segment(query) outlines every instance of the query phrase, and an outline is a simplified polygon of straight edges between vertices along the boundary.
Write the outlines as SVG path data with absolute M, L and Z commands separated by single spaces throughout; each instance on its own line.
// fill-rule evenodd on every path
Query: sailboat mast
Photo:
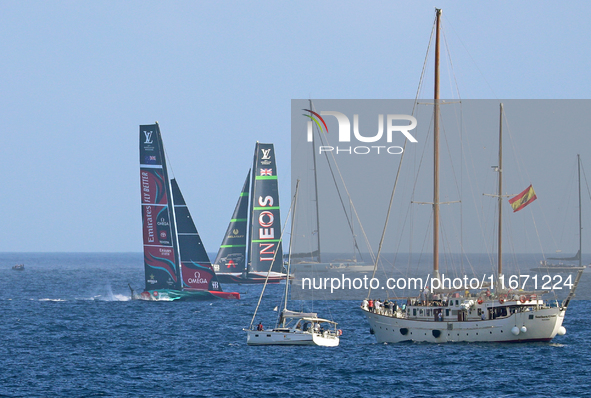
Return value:
M 168 187 L 171 194 L 169 204 L 171 208 L 171 223 L 173 246 L 176 248 L 175 253 L 176 257 L 176 261 L 178 265 L 178 275 L 180 283 L 180 289 L 182 290 L 183 287 L 182 264 L 180 249 L 180 245 L 178 237 L 178 233 L 176 223 L 176 217 L 175 202 L 172 193 L 172 184 L 171 180 L 167 180 Z
M 254 207 L 254 198 L 255 182 L 257 171 L 257 155 L 259 147 L 259 142 L 257 141 L 255 145 L 255 149 L 253 159 L 253 163 L 251 179 L 249 198 L 248 212 L 247 237 L 247 249 L 246 253 L 247 255 L 244 272 L 245 277 L 250 273 L 253 254 L 253 250 L 252 239 L 253 241 L 252 231 Z
M 440 20 L 442 9 L 436 9 L 436 30 L 435 53 L 434 100 L 434 171 L 433 218 L 433 272 L 435 278 L 439 279 L 439 69 L 440 47 Z
M 319 222 L 319 206 L 318 195 L 317 172 L 316 166 L 315 145 L 315 136 L 316 135 L 312 134 L 312 146 L 314 177 L 315 206 L 316 212 L 316 232 L 317 240 L 318 260 L 319 264 L 321 261 L 320 243 Z M 312 110 L 312 102 L 310 99 L 309 102 L 310 110 Z
M 165 187 L 166 195 L 168 197 L 170 232 L 171 232 L 170 241 L 173 248 L 174 261 L 176 266 L 176 275 L 178 279 L 178 289 L 182 290 L 183 285 L 182 280 L 181 260 L 178 241 L 174 204 L 174 201 L 172 195 L 172 190 L 171 181 L 168 175 L 167 166 L 167 158 L 158 122 L 155 122 L 159 143 L 160 141 L 160 154 L 162 161 L 162 169 Z
M 582 218 L 581 195 L 581 189 L 580 166 L 580 154 L 577 154 L 578 170 L 578 180 L 579 202 L 579 267 L 582 267 Z
M 498 255 L 498 277 L 502 276 L 502 181 L 503 183 L 502 174 L 503 167 L 502 162 L 502 133 L 503 111 L 503 103 L 500 103 L 500 110 L 499 133 L 499 153 L 498 174 L 499 172 L 498 181 Z
M 292 244 L 294 235 L 295 218 L 296 214 L 297 202 L 299 186 L 300 181 L 299 178 L 296 182 L 295 192 L 292 203 L 292 220 L 290 234 L 290 242 L 288 258 L 288 262 L 286 282 L 284 302 L 283 311 L 287 310 L 287 303 L 288 299 L 289 291 L 290 280 L 289 279 L 291 262 Z M 283 319 L 283 325 L 281 326 L 285 326 L 285 319 Z

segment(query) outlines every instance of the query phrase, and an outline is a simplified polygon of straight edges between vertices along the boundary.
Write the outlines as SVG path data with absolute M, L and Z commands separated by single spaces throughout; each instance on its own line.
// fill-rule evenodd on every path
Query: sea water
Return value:
M 249 326 L 262 286 L 225 285 L 223 290 L 240 292 L 242 300 L 220 300 L 197 302 L 146 302 L 129 300 L 129 284 L 140 291 L 144 283 L 142 255 L 138 253 L 1 253 L 0 261 L 0 396 L 86 397 L 103 396 L 126 397 L 279 397 L 302 396 L 325 397 L 579 397 L 591 395 L 591 300 L 574 300 L 569 306 L 564 323 L 568 333 L 547 343 L 501 344 L 377 344 L 356 301 L 293 302 L 290 309 L 315 311 L 338 322 L 343 334 L 339 347 L 248 347 L 243 329 Z M 277 315 L 273 309 L 280 304 L 284 285 L 271 285 L 255 321 L 271 327 Z M 10 270 L 15 263 L 25 263 L 25 271 Z M 582 283 L 578 288 L 588 290 L 588 285 Z

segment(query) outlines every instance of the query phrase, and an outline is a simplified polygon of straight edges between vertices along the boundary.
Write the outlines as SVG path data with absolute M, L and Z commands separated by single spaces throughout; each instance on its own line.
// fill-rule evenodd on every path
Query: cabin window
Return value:
M 452 306 L 453 304 L 453 300 L 451 300 L 448 302 L 448 306 Z
M 427 316 L 431 316 L 432 314 L 432 310 L 428 309 L 430 310 L 426 310 L 426 314 Z
M 458 306 L 459 304 L 459 300 L 455 300 L 455 305 Z
M 447 318 L 448 315 L 449 317 L 449 311 L 451 310 L 447 309 L 446 309 L 445 313 Z
M 413 316 L 414 316 L 418 315 L 416 313 L 416 309 L 413 309 Z

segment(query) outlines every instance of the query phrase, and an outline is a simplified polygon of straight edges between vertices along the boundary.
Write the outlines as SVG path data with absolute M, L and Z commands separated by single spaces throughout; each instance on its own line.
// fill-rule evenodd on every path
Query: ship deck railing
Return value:
M 420 320 L 438 322 L 457 322 L 487 320 L 507 318 L 516 313 L 527 312 L 537 309 L 549 308 L 552 307 L 552 303 L 548 303 L 537 297 L 528 299 L 524 302 L 520 301 L 521 296 L 504 299 L 502 303 L 497 299 L 489 298 L 480 303 L 476 300 L 465 300 L 468 302 L 473 301 L 472 305 L 468 307 L 460 305 L 442 305 L 437 302 L 434 303 L 417 300 L 408 305 L 398 306 L 397 304 L 393 309 L 389 307 L 375 307 L 370 311 L 367 305 L 362 304 L 361 308 L 365 311 L 388 317 L 406 319 Z M 461 321 L 457 316 L 457 311 L 463 311 L 467 313 Z M 439 310 L 442 315 L 442 319 L 436 318 L 435 311 Z M 411 314 L 412 309 L 416 310 L 416 315 Z M 481 317 L 483 312 L 486 316 L 484 320 Z M 475 314 L 471 313 L 476 310 L 480 310 Z M 446 312 L 454 311 L 453 315 Z

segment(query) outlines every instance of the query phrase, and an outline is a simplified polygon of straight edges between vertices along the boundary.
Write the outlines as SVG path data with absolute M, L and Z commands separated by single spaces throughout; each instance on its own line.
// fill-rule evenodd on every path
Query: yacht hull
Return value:
M 251 330 L 246 330 L 247 334 L 247 345 L 311 345 L 318 346 L 335 347 L 339 345 L 339 337 L 326 333 L 315 333 L 303 332 L 283 331 L 265 330 L 261 331 Z
M 222 284 L 236 283 L 241 284 L 264 284 L 267 278 L 266 273 L 249 273 L 246 278 L 242 273 L 217 273 L 216 275 L 219 282 Z M 277 284 L 286 279 L 286 274 L 272 272 L 267 281 L 267 284 Z
M 363 310 L 378 343 L 396 343 L 408 341 L 417 342 L 443 343 L 448 342 L 515 342 L 550 341 L 558 334 L 561 328 L 565 313 L 565 309 L 553 307 L 539 310 L 516 313 L 504 318 L 499 318 L 491 320 L 446 321 L 418 320 L 394 317 Z

